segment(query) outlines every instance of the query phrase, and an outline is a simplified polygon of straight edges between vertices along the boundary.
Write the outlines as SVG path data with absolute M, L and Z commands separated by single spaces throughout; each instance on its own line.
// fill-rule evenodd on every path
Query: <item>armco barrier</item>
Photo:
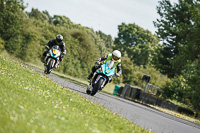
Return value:
M 158 97 L 154 95 L 149 94 L 145 92 L 140 89 L 130 85 L 126 84 L 125 86 L 120 88 L 120 92 L 118 93 L 120 97 L 131 100 L 135 100 L 136 99 L 142 102 L 142 103 L 149 104 L 157 106 L 171 110 L 176 111 L 180 113 L 182 113 L 193 116 L 198 116 L 198 114 L 188 109 L 180 107 L 170 102 L 166 101 L 165 100 Z
M 197 114 L 192 111 L 182 107 L 178 107 L 177 110 L 177 112 L 187 114 L 191 116 L 193 116 L 197 117 L 198 114 Z
M 156 105 L 157 101 L 157 98 L 154 97 L 142 91 L 140 94 L 139 99 L 138 100 L 143 102 L 144 103 L 154 105 Z
M 120 97 L 122 97 L 126 99 L 135 100 L 133 99 L 138 99 L 140 94 L 141 90 L 137 88 L 130 85 L 126 84 L 124 88 L 123 86 L 123 89 L 121 93 L 120 92 Z
M 165 101 L 166 100 L 157 97 L 153 95 L 147 94 L 149 93 L 141 92 L 139 97 L 139 101 L 141 101 L 143 103 L 149 104 L 165 108 L 167 108 L 167 109 L 176 111 L 178 107 L 178 106 L 173 104 L 173 103 Z

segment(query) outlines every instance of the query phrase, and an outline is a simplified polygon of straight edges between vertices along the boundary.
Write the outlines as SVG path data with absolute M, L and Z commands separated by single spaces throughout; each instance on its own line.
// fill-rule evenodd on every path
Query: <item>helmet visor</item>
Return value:
M 115 57 L 117 56 L 112 55 L 112 58 L 116 61 L 120 59 L 121 58 Z
M 60 39 L 56 39 L 58 43 L 62 42 L 62 40 Z

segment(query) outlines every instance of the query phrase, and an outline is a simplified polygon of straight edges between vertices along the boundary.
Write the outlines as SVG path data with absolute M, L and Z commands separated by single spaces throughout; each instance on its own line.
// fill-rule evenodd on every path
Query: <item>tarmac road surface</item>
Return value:
M 200 133 L 200 124 L 194 123 L 162 112 L 155 109 L 142 104 L 131 101 L 115 96 L 108 94 L 102 92 L 98 93 L 94 96 L 87 95 L 85 91 L 86 89 L 86 85 L 80 84 L 64 78 L 58 76 L 54 74 L 48 74 L 47 76 L 51 79 L 58 84 L 75 92 L 81 95 L 98 104 L 104 106 L 111 111 L 120 115 L 132 122 L 150 131 L 157 133 Z M 33 69 L 43 74 L 43 70 L 32 68 Z

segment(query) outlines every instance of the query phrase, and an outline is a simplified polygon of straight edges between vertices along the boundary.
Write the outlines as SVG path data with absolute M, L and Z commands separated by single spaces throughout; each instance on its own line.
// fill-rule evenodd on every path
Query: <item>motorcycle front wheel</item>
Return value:
M 99 91 L 104 80 L 101 78 L 99 80 L 94 86 L 91 93 L 91 96 L 93 96 L 97 93 L 98 89 Z
M 53 68 L 55 61 L 56 60 L 51 59 L 50 58 L 46 67 L 46 73 L 49 74 L 50 74 L 53 69 Z

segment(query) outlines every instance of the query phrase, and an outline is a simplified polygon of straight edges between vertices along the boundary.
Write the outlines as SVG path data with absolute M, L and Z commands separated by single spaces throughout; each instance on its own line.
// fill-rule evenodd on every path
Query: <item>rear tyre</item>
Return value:
M 98 89 L 99 91 L 104 80 L 102 78 L 98 80 L 100 81 L 97 82 L 97 84 L 95 84 L 92 90 L 91 95 L 92 96 L 93 96 L 97 93 Z

